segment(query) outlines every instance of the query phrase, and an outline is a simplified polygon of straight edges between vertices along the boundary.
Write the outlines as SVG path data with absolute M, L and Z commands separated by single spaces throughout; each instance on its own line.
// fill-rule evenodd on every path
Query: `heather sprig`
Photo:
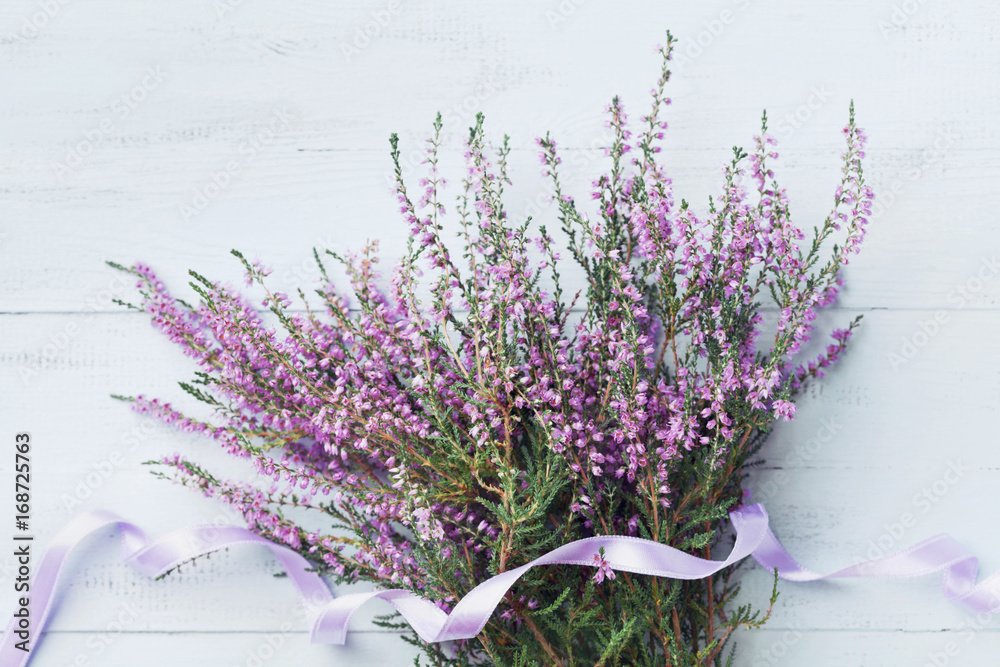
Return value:
M 175 299 L 147 265 L 114 266 L 135 275 L 143 313 L 201 367 L 195 379 L 180 388 L 215 411 L 213 423 L 189 418 L 156 398 L 134 397 L 134 409 L 218 440 L 230 453 L 254 462 L 261 484 L 234 484 L 177 455 L 159 460 L 159 473 L 239 510 L 253 531 L 295 549 L 338 583 L 358 581 L 413 590 L 447 610 L 478 583 L 578 538 L 610 534 L 641 536 L 705 557 L 726 538 L 727 512 L 742 501 L 743 467 L 758 450 L 774 420 L 794 418 L 796 391 L 838 359 L 858 321 L 833 332 L 833 341 L 817 360 L 796 365 L 795 358 L 811 338 L 818 310 L 836 300 L 842 270 L 863 240 L 873 198 L 860 167 L 866 138 L 850 111 L 842 176 L 829 217 L 808 236 L 791 220 L 787 195 L 774 179 L 775 143 L 764 117 L 751 154 L 737 148 L 723 171 L 723 191 L 700 213 L 677 195 L 658 161 L 673 38 L 668 35 L 651 109 L 635 134 L 619 98 L 608 106 L 610 170 L 594 180 L 589 204 L 580 204 L 564 190 L 558 144 L 548 136 L 538 139 L 540 163 L 556 194 L 560 232 L 555 236 L 531 220 L 512 222 L 505 207 L 509 140 L 491 145 L 479 115 L 465 143 L 464 166 L 454 210 L 458 243 L 446 238 L 446 183 L 439 169 L 442 123 L 439 115 L 425 149 L 426 174 L 415 199 L 403 179 L 397 136 L 390 138 L 399 210 L 410 232 L 407 252 L 383 280 L 374 241 L 355 256 L 313 252 L 322 279 L 312 295 L 289 296 L 269 288 L 268 268 L 233 251 L 260 301 L 191 271 L 196 304 Z M 763 624 L 777 594 L 761 613 L 737 602 L 733 567 L 702 581 L 682 582 L 614 572 L 600 555 L 591 568 L 537 568 L 519 580 L 478 638 L 439 648 L 407 636 L 436 665 L 720 664 L 733 629 Z M 586 284 L 568 294 L 562 271 L 570 261 L 580 267 Z M 349 279 L 346 292 L 329 278 L 327 262 L 341 266 Z M 324 529 L 309 531 L 290 517 L 312 513 Z M 777 314 L 775 327 L 764 326 L 767 307 Z

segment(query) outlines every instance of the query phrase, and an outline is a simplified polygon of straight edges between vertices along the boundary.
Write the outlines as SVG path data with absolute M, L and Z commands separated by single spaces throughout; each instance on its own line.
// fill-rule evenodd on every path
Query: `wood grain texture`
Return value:
M 461 135 L 480 110 L 493 136 L 512 136 L 510 215 L 553 220 L 531 141 L 549 130 L 563 148 L 566 177 L 581 200 L 603 164 L 603 106 L 618 93 L 634 119 L 640 116 L 658 65 L 653 48 L 668 27 L 680 39 L 664 157 L 679 194 L 700 208 L 719 187 L 721 168 L 733 145 L 748 146 L 765 107 L 781 144 L 778 174 L 790 192 L 794 216 L 807 227 L 824 217 L 836 184 L 842 128 L 851 98 L 869 135 L 868 176 L 881 198 L 865 251 L 847 270 L 844 298 L 818 322 L 821 332 L 864 313 L 864 326 L 841 365 L 802 398 L 796 422 L 778 426 L 749 482 L 791 552 L 812 569 L 828 569 L 947 530 L 982 556 L 984 572 L 1000 570 L 1000 538 L 987 521 L 1000 482 L 994 423 L 1000 403 L 1000 356 L 994 338 L 1000 323 L 1000 192 L 1000 5 L 979 0 L 901 2 L 748 0 L 600 2 L 596 0 L 511 0 L 507 2 L 316 0 L 90 0 L 83 2 L 7 0 L 0 10 L 0 393 L 0 419 L 6 434 L 29 429 L 37 443 L 35 517 L 40 547 L 76 510 L 106 506 L 158 534 L 196 521 L 236 521 L 213 503 L 151 478 L 141 462 L 178 450 L 236 478 L 250 474 L 202 441 L 141 420 L 108 395 L 141 393 L 173 398 L 192 367 L 142 319 L 112 304 L 131 290 L 103 261 L 147 261 L 179 292 L 191 267 L 220 280 L 239 276 L 230 247 L 268 261 L 280 288 L 308 287 L 315 276 L 311 247 L 351 250 L 376 237 L 388 261 L 400 254 L 407 236 L 389 193 L 388 134 L 399 132 L 407 176 L 417 178 L 421 145 L 438 110 L 446 122 L 445 170 L 458 170 Z M 356 620 L 347 649 L 308 645 L 290 586 L 273 560 L 254 548 L 223 553 L 162 582 L 147 582 L 117 562 L 111 534 L 94 539 L 73 561 L 59 608 L 36 664 L 139 664 L 229 665 L 272 664 L 408 665 L 413 650 L 371 624 L 377 605 Z M 1000 645 L 995 621 L 982 622 L 941 600 L 935 577 L 917 581 L 784 585 L 773 622 L 763 632 L 741 633 L 739 665 L 990 665 Z M 767 574 L 748 566 L 744 596 L 758 602 L 767 595 Z M 0 555 L 0 611 L 7 615 L 12 561 Z M 901 533 L 894 526 L 909 512 L 916 522 Z M 11 506 L 0 503 L 0 525 L 9 525 Z M 10 461 L 0 456 L 0 479 L 10 479 Z

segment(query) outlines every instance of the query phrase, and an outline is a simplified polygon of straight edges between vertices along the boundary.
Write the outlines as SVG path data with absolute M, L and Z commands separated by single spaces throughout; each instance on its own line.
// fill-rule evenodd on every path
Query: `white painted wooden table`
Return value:
M 1000 494 L 1000 458 L 995 425 L 1000 399 L 998 220 L 1000 165 L 1000 6 L 987 2 L 716 0 L 702 3 L 521 0 L 491 3 L 318 0 L 5 0 L 0 6 L 0 424 L 0 488 L 12 487 L 12 434 L 25 429 L 34 435 L 34 522 L 41 547 L 76 510 L 108 507 L 158 534 L 194 522 L 232 519 L 211 502 L 151 478 L 142 461 L 181 450 L 240 476 L 247 473 L 203 442 L 141 420 L 108 396 L 112 393 L 176 396 L 191 366 L 139 316 L 127 313 L 109 301 L 130 294 L 103 260 L 148 261 L 176 291 L 184 291 L 188 267 L 223 280 L 239 276 L 230 247 L 267 260 L 286 287 L 311 281 L 311 247 L 358 248 L 367 237 L 382 238 L 385 256 L 399 255 L 406 233 L 388 193 L 388 134 L 399 131 L 405 155 L 419 148 L 436 110 L 443 111 L 453 149 L 477 110 L 485 112 L 491 132 L 512 136 L 515 215 L 545 199 L 531 140 L 548 129 L 571 154 L 566 168 L 580 195 L 600 167 L 601 109 L 619 92 L 634 119 L 641 115 L 659 63 L 653 49 L 668 27 L 680 38 L 681 62 L 672 84 L 668 159 L 679 193 L 700 206 L 719 185 L 720 168 L 735 143 L 747 147 L 765 106 L 782 145 L 782 174 L 800 224 L 821 220 L 836 182 L 842 128 L 851 97 L 871 138 L 867 173 L 884 200 L 864 252 L 847 271 L 848 290 L 819 324 L 832 327 L 864 312 L 864 326 L 840 367 L 801 401 L 798 422 L 777 429 L 752 485 L 791 552 L 813 569 L 830 569 L 864 557 L 873 546 L 900 548 L 945 529 L 982 556 L 984 572 L 1000 569 L 1000 535 L 994 513 Z M 393 665 L 410 663 L 412 651 L 370 624 L 373 608 L 354 624 L 348 648 L 309 646 L 289 581 L 273 578 L 279 567 L 257 549 L 234 550 L 160 582 L 147 582 L 118 562 L 110 533 L 72 561 L 51 630 L 37 655 L 36 665 L 257 665 Z M 784 586 L 768 629 L 740 635 L 740 665 L 995 665 L 1000 632 L 942 600 L 934 579 Z M 0 554 L 0 612 L 12 609 L 10 558 Z M 755 569 L 746 576 L 746 599 L 763 600 L 767 575 Z M 11 502 L 0 501 L 0 527 L 11 524 Z M 911 527 L 895 527 L 909 512 Z

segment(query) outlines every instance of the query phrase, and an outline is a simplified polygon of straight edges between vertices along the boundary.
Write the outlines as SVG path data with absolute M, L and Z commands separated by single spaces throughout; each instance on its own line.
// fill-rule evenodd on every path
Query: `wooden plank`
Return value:
M 888 632 L 866 631 L 832 632 L 800 630 L 793 627 L 782 630 L 765 630 L 743 633 L 737 638 L 737 658 L 733 664 L 738 667 L 790 667 L 806 664 L 822 667 L 836 667 L 842 665 L 863 665 L 867 667 L 894 667 L 898 665 L 912 665 L 921 667 L 952 666 L 970 666 L 991 664 L 1000 644 L 1000 637 L 994 623 L 986 626 L 980 625 L 964 627 L 958 630 L 945 630 L 930 632 Z
M 985 573 L 1000 569 L 1000 544 L 981 519 L 998 481 L 991 424 L 1000 402 L 1000 360 L 993 340 L 1000 296 L 994 251 L 1000 243 L 997 209 L 1000 7 L 987 3 L 867 2 L 767 3 L 739 0 L 692 3 L 641 0 L 623 8 L 576 0 L 410 3 L 350 0 L 41 3 L 13 0 L 0 5 L 0 79 L 10 93 L 0 113 L 0 416 L 8 429 L 29 428 L 38 441 L 36 523 L 42 544 L 75 510 L 103 506 L 124 511 L 155 534 L 199 520 L 233 520 L 211 502 L 166 484 L 152 484 L 140 461 L 180 449 L 235 477 L 249 473 L 202 442 L 144 422 L 107 398 L 113 392 L 172 396 L 191 367 L 139 317 L 121 313 L 110 301 L 131 293 L 102 262 L 146 260 L 181 292 L 190 267 L 217 279 L 239 279 L 238 267 L 226 253 L 235 246 L 274 265 L 278 288 L 308 287 L 317 274 L 309 262 L 311 246 L 356 250 L 368 238 L 382 238 L 385 257 L 399 256 L 407 236 L 388 191 L 387 136 L 399 131 L 409 177 L 435 112 L 443 112 L 450 145 L 443 162 L 453 176 L 462 168 L 455 144 L 479 110 L 492 133 L 512 136 L 510 215 L 553 222 L 530 141 L 549 129 L 563 148 L 566 177 L 581 201 L 602 165 L 602 106 L 620 93 L 633 119 L 639 118 L 659 63 L 651 49 L 669 26 L 680 39 L 664 157 L 679 193 L 698 207 L 719 187 L 719 169 L 733 144 L 748 146 L 764 107 L 781 142 L 780 176 L 800 222 L 821 220 L 835 184 L 842 126 L 851 97 L 870 136 L 868 177 L 882 198 L 865 252 L 848 268 L 841 304 L 817 322 L 822 331 L 863 311 L 866 323 L 839 369 L 800 398 L 798 420 L 778 426 L 748 484 L 768 506 L 778 535 L 801 562 L 821 571 L 946 529 L 981 556 Z M 77 557 L 39 664 L 71 664 L 79 656 L 93 664 L 168 664 L 244 665 L 293 614 L 295 594 L 272 560 L 252 549 L 220 555 L 161 583 L 145 582 L 116 562 L 111 535 L 104 535 Z M 968 630 L 976 618 L 942 602 L 935 577 L 916 581 L 786 585 L 769 630 L 741 635 L 740 665 L 990 665 L 1000 642 L 993 622 Z M 403 664 L 413 657 L 407 646 L 372 630 L 371 610 L 355 624 L 348 650 L 311 646 L 295 627 L 271 663 Z M 99 655 L 93 647 L 127 602 L 139 617 Z M 746 575 L 745 597 L 760 602 L 767 592 L 768 575 L 753 568 Z M 8 582 L 11 562 L 0 557 L 0 586 Z M 184 211 L 202 196 L 205 210 Z
M 169 6 L 101 0 L 63 7 L 28 39 L 18 33 L 38 8 L 31 0 L 7 2 L 0 17 L 8 46 L 6 71 L 21 93 L 9 112 L 12 134 L 27 130 L 19 142 L 72 140 L 119 95 L 132 91 L 151 62 L 169 64 L 167 79 L 127 120 L 128 133 L 145 134 L 154 127 L 180 141 L 212 135 L 223 136 L 281 99 L 309 116 L 323 114 L 324 128 L 349 146 L 381 146 L 391 129 L 423 136 L 429 116 L 462 106 L 481 84 L 495 83 L 481 106 L 513 130 L 545 131 L 558 116 L 591 114 L 592 101 L 603 105 L 615 94 L 642 101 L 659 68 L 653 49 L 669 27 L 679 38 L 677 77 L 678 122 L 695 132 L 691 146 L 701 146 L 704 138 L 738 140 L 754 128 L 759 111 L 767 106 L 781 119 L 808 102 L 811 87 L 827 84 L 836 100 L 809 119 L 842 122 L 844 103 L 853 96 L 869 114 L 896 134 L 892 141 L 913 142 L 944 117 L 966 126 L 995 147 L 997 136 L 989 121 L 997 103 L 995 80 L 997 7 L 982 3 L 922 4 L 890 30 L 895 6 L 889 1 L 773 5 L 745 0 L 722 0 L 698 4 L 644 0 L 618 12 L 578 0 L 469 5 L 460 2 L 408 5 L 393 13 L 387 0 L 278 3 L 224 1 L 235 10 L 195 0 L 182 0 Z M 348 52 L 364 29 L 376 34 L 357 56 Z M 809 26 L 822 25 L 825 39 L 818 40 Z M 977 63 L 955 75 L 961 63 Z M 811 122 L 802 132 L 821 132 Z M 837 142 L 821 133 L 828 147 Z
M 109 259 L 125 263 L 141 260 L 155 267 L 170 287 L 183 294 L 191 267 L 217 280 L 240 280 L 239 264 L 228 253 L 234 247 L 275 267 L 272 283 L 279 288 L 310 287 L 318 275 L 312 260 L 312 247 L 359 251 L 367 239 L 380 239 L 387 273 L 393 261 L 404 253 L 409 232 L 397 213 L 386 181 L 390 164 L 384 152 L 302 153 L 293 146 L 276 147 L 244 166 L 218 198 L 185 222 L 180 207 L 190 206 L 224 165 L 226 158 L 207 160 L 208 168 L 191 169 L 194 156 L 173 163 L 168 174 L 159 158 L 145 154 L 142 166 L 119 161 L 128 176 L 109 178 L 115 160 L 109 157 L 107 170 L 89 176 L 84 184 L 47 193 L 36 184 L 25 187 L 46 200 L 22 202 L 6 214 L 20 223 L 5 225 L 2 246 L 10 260 L 0 267 L 2 312 L 114 312 L 111 297 L 127 297 L 132 291 L 104 262 Z M 844 272 L 847 285 L 840 304 L 853 308 L 996 308 L 1000 298 L 996 249 L 1000 228 L 988 213 L 998 195 L 991 188 L 997 177 L 997 164 L 980 162 L 977 154 L 965 152 L 949 157 L 948 165 L 933 165 L 912 181 L 913 157 L 905 152 L 883 157 L 874 173 L 886 192 L 899 191 L 873 223 L 867 247 Z M 824 217 L 836 181 L 836 155 L 788 155 L 793 212 L 806 228 Z M 559 227 L 533 157 L 521 153 L 511 161 L 516 184 L 508 201 L 512 218 L 520 220 L 530 214 L 553 230 Z M 705 202 L 720 182 L 714 157 L 711 166 L 686 167 L 676 180 L 676 190 L 694 202 Z M 598 159 L 585 151 L 578 167 L 568 155 L 569 175 L 581 200 L 587 200 L 589 178 L 599 173 Z M 583 286 L 580 272 L 568 260 L 563 263 L 567 286 Z M 118 182 L 116 189 L 101 192 L 99 183 Z M 945 234 L 941 220 L 954 221 Z
M 104 1 L 62 8 L 33 39 L 15 39 L 4 73 L 20 93 L 5 117 L 7 151 L 1 163 L 5 216 L 3 247 L 12 260 L 0 267 L 3 312 L 85 310 L 111 281 L 102 260 L 141 258 L 157 265 L 171 284 L 182 284 L 188 266 L 219 277 L 235 275 L 226 253 L 234 244 L 277 265 L 280 274 L 298 271 L 316 243 L 357 249 L 367 237 L 383 238 L 387 257 L 399 256 L 405 234 L 387 194 L 386 136 L 400 130 L 408 156 L 426 135 L 435 109 L 445 109 L 452 140 L 457 140 L 477 109 L 486 111 L 497 134 L 506 130 L 521 149 L 546 130 L 577 151 L 565 161 L 582 197 L 600 162 L 589 148 L 602 142 L 601 108 L 615 90 L 640 101 L 657 68 L 650 46 L 669 22 L 682 37 L 683 52 L 725 11 L 735 11 L 733 22 L 678 73 L 667 157 L 681 194 L 697 205 L 718 188 L 718 171 L 732 144 L 748 145 L 760 108 L 770 106 L 776 134 L 786 139 L 787 179 L 797 216 L 807 225 L 823 216 L 836 178 L 840 133 L 849 96 L 858 97 L 862 120 L 872 134 L 870 177 L 888 206 L 864 254 L 849 271 L 845 306 L 937 307 L 973 278 L 1000 234 L 992 217 L 996 133 L 991 131 L 998 87 L 989 83 L 998 40 L 988 40 L 994 7 L 968 6 L 952 11 L 925 5 L 899 29 L 883 36 L 876 26 L 893 13 L 892 6 L 856 2 L 835 11 L 821 3 L 809 9 L 775 8 L 740 0 L 708 7 L 644 3 L 642 35 L 614 29 L 620 20 L 584 4 L 550 27 L 550 8 L 533 2 L 501 7 L 407 7 L 355 61 L 339 55 L 339 44 L 381 9 L 379 3 L 302 3 L 281 22 L 267 3 L 246 3 L 220 17 L 205 3 L 184 2 L 169 13 Z M 530 155 L 517 154 L 512 168 L 523 189 L 512 191 L 515 218 L 546 192 Z M 803 51 L 802 60 L 782 57 L 789 45 L 766 35 L 788 34 L 797 46 L 808 21 L 820 21 L 840 39 Z M 991 281 L 967 301 L 977 307 L 996 307 L 998 283 Z M 6 8 L 6 24 L 13 32 L 35 5 L 22 1 Z M 954 62 L 974 56 L 977 67 L 956 78 Z M 759 81 L 735 96 L 723 79 Z M 829 100 L 810 102 L 825 82 L 830 82 Z M 202 196 L 208 201 L 206 211 L 184 215 Z M 919 46 L 927 31 L 934 31 L 934 50 Z M 276 93 L 262 91 L 261 79 L 277 82 Z M 899 108 L 920 108 L 921 116 L 900 114 Z M 602 44 L 581 52 L 576 43 Z
M 194 667 L 260 667 L 264 665 L 285 664 L 316 665 L 321 664 L 375 667 L 412 664 L 419 651 L 394 636 L 381 633 L 353 633 L 345 646 L 310 645 L 304 632 L 280 630 L 269 632 L 207 633 L 169 633 L 134 631 L 128 623 L 133 619 L 132 610 L 123 608 L 109 613 L 106 624 L 96 632 L 78 633 L 53 632 L 46 635 L 35 658 L 37 664 L 58 667 L 132 667 L 141 659 L 141 664 L 154 667 L 182 664 Z M 123 620 L 124 631 L 118 631 L 119 614 Z
M 182 654 L 186 665 L 194 667 L 257 667 L 256 657 L 263 664 L 348 664 L 359 667 L 410 664 L 417 651 L 400 641 L 375 634 L 355 634 L 346 647 L 311 646 L 301 633 L 115 633 L 113 629 L 91 634 L 54 632 L 47 635 L 36 659 L 44 664 L 69 667 L 77 657 L 107 667 L 132 667 L 139 656 L 148 667 L 175 666 L 178 654 Z M 989 664 L 1000 646 L 1000 634 L 991 626 L 985 628 L 923 632 L 886 632 L 868 631 L 828 632 L 791 628 L 738 633 L 737 638 L 737 657 L 733 667 L 792 667 L 806 663 L 820 667 L 838 667 L 842 665 L 864 665 L 868 667 L 895 667 L 901 664 L 921 666 L 928 665 L 974 666 Z M 275 644 L 279 647 L 272 652 L 267 649 Z
M 354 634 L 346 647 L 311 646 L 301 633 L 115 633 L 113 629 L 96 633 L 49 633 L 36 658 L 47 665 L 68 666 L 79 656 L 88 661 L 79 664 L 112 667 L 132 667 L 139 656 L 148 667 L 173 666 L 181 653 L 186 664 L 195 667 L 257 667 L 256 657 L 263 664 L 349 664 L 358 667 L 410 664 L 417 651 L 400 641 L 373 634 Z M 984 629 L 928 632 L 874 632 L 856 631 L 836 633 L 791 628 L 738 633 L 736 667 L 792 667 L 806 663 L 820 667 L 837 667 L 841 665 L 864 665 L 868 667 L 895 667 L 900 664 L 970 666 L 989 664 L 1000 646 L 1000 635 L 993 626 Z M 267 649 L 278 643 L 273 653 Z

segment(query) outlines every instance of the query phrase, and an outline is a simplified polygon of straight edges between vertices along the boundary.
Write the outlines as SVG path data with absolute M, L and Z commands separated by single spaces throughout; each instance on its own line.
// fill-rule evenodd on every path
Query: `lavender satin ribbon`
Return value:
M 150 543 L 141 529 L 108 511 L 91 511 L 76 517 L 56 535 L 40 563 L 30 589 L 31 607 L 30 645 L 33 651 L 49 618 L 55 588 L 66 560 L 73 548 L 90 534 L 113 525 L 120 529 L 122 559 L 147 577 L 157 577 L 191 558 L 238 544 L 258 544 L 267 547 L 282 564 L 304 598 L 311 623 L 311 642 L 344 644 L 350 617 L 366 602 L 377 597 L 392 604 L 424 641 L 435 642 L 476 637 L 508 590 L 530 568 L 541 565 L 570 565 L 593 566 L 600 548 L 604 548 L 604 558 L 613 570 L 688 580 L 704 578 L 749 556 L 768 569 L 777 568 L 782 579 L 800 581 L 850 577 L 914 577 L 944 570 L 944 595 L 978 612 L 1000 610 L 1000 571 L 977 585 L 978 559 L 948 535 L 938 535 L 903 551 L 823 575 L 804 569 L 785 551 L 768 527 L 767 514 L 760 503 L 731 511 L 730 518 L 737 534 L 732 553 L 723 561 L 706 560 L 652 541 L 626 536 L 591 537 L 566 544 L 522 566 L 485 580 L 458 602 L 448 615 L 430 601 L 405 590 L 386 590 L 333 597 L 324 581 L 311 569 L 310 563 L 297 553 L 240 527 L 211 525 L 180 529 Z M 0 667 L 24 667 L 31 654 L 19 650 L 16 619 L 12 620 L 0 644 Z

